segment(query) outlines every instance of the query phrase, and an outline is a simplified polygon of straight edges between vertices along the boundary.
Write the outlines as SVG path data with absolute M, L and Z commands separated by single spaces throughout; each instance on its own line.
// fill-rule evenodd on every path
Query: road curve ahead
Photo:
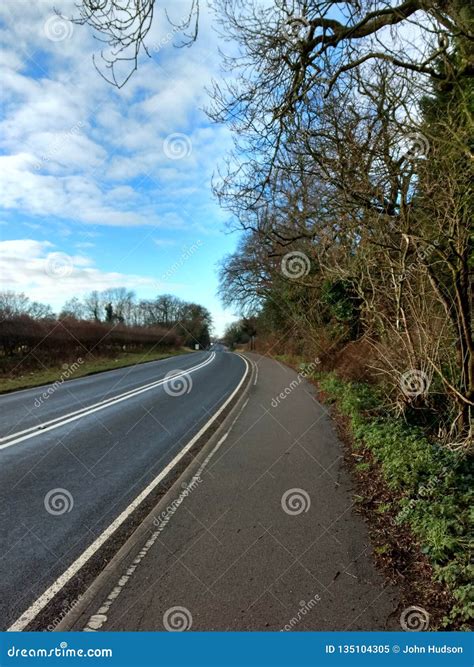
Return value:
M 218 350 L 189 354 L 65 382 L 48 392 L 48 387 L 28 389 L 0 397 L 1 420 L 0 441 L 0 499 L 2 510 L 0 517 L 0 628 L 7 629 L 91 547 L 209 420 L 238 386 L 246 370 L 245 361 L 237 355 Z
M 370 631 L 399 630 L 402 595 L 396 586 L 386 581 L 376 569 L 368 531 L 354 496 L 355 489 L 344 461 L 345 450 L 334 429 L 329 412 L 316 399 L 316 389 L 301 375 L 269 358 L 248 352 L 245 356 L 253 366 L 252 380 L 224 426 L 225 434 L 217 433 L 195 465 L 189 467 L 127 542 L 126 548 L 95 581 L 93 587 L 65 618 L 58 629 L 78 631 L 305 631 Z M 197 474 L 201 482 L 183 497 L 180 483 L 194 479 Z

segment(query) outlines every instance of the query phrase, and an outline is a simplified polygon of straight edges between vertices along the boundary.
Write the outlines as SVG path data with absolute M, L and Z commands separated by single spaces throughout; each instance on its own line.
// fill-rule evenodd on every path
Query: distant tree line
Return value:
M 106 290 L 101 292 L 93 291 L 82 299 L 75 297 L 65 303 L 59 315 L 59 319 L 70 318 L 99 322 L 118 323 L 136 327 L 143 327 L 160 326 L 166 328 L 173 328 L 184 339 L 186 344 L 193 345 L 197 343 L 203 346 L 209 345 L 212 326 L 212 320 L 210 312 L 204 307 L 196 303 L 184 301 L 170 294 L 160 295 L 153 299 L 143 300 L 137 300 L 134 292 L 120 287 Z
M 3 372 L 39 367 L 73 359 L 88 354 L 92 356 L 114 355 L 122 351 L 135 351 L 186 346 L 194 349 L 196 343 L 202 348 L 209 346 L 212 321 L 209 311 L 199 304 L 185 302 L 170 295 L 161 295 L 152 300 L 138 301 L 133 293 L 121 287 L 100 292 L 94 291 L 82 299 L 74 297 L 65 304 L 57 317 L 49 306 L 30 300 L 24 293 L 0 292 L 0 366 Z
M 232 323 L 226 327 L 224 334 L 222 338 L 222 342 L 231 349 L 235 349 L 239 345 L 246 345 L 250 348 L 252 347 L 258 330 L 260 326 L 260 319 L 257 317 L 244 317 L 238 321 Z

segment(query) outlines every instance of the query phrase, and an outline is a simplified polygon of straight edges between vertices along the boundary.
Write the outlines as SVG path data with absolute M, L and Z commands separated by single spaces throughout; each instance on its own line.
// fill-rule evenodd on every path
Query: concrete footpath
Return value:
M 343 449 L 326 409 L 316 401 L 314 388 L 292 370 L 260 355 L 248 354 L 255 372 L 250 391 L 224 434 L 176 484 L 58 629 L 85 630 L 282 630 L 400 630 L 394 613 L 398 605 L 398 590 L 386 586 L 373 563 L 367 530 L 362 518 L 354 512 L 351 482 L 343 462 Z

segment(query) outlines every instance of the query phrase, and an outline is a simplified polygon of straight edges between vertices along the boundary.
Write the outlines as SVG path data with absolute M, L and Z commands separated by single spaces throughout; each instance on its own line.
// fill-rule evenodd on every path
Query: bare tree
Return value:
M 140 52 L 150 56 L 145 41 L 153 22 L 155 6 L 155 0 L 82 0 L 76 3 L 78 15 L 72 18 L 73 22 L 80 24 L 87 24 L 94 30 L 97 39 L 103 44 L 100 64 L 92 57 L 98 73 L 110 83 L 119 88 L 125 85 L 137 68 Z M 176 26 L 182 33 L 186 43 L 190 43 L 197 38 L 199 21 L 199 0 L 190 0 L 189 12 Z
M 221 24 L 225 38 L 233 37 L 246 47 L 253 43 L 253 53 L 267 54 L 271 69 L 261 70 L 261 81 L 266 79 L 271 87 L 279 74 L 278 85 L 284 89 L 287 104 L 291 105 L 302 98 L 315 85 L 326 84 L 329 90 L 338 77 L 373 60 L 381 60 L 406 71 L 427 74 L 433 77 L 453 77 L 473 74 L 472 18 L 473 6 L 464 0 L 404 0 L 395 4 L 385 0 L 361 0 L 340 2 L 336 13 L 332 3 L 322 0 L 281 0 L 273 5 L 263 5 L 255 0 L 215 0 L 211 3 Z M 116 86 L 123 86 L 137 68 L 141 51 L 148 55 L 146 39 L 153 21 L 156 0 L 83 0 L 77 3 L 78 14 L 73 21 L 91 26 L 108 50 L 102 55 L 108 79 Z M 176 26 L 182 31 L 185 45 L 191 43 L 198 37 L 200 0 L 189 0 L 188 12 Z M 457 66 L 448 73 L 441 75 L 434 64 L 436 58 L 447 54 L 450 45 L 448 36 L 456 35 L 461 45 L 461 57 Z M 412 48 L 410 33 L 414 28 L 421 32 L 426 48 Z M 114 69 L 125 64 L 129 70 L 118 78 Z M 442 37 L 433 43 L 437 36 Z

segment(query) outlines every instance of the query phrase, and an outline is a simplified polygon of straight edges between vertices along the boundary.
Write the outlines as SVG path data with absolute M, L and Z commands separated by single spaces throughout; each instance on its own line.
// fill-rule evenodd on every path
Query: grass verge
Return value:
M 168 350 L 157 350 L 145 352 L 124 352 L 114 358 L 106 357 L 93 358 L 89 360 L 85 354 L 81 363 L 77 360 L 71 363 L 65 363 L 60 366 L 53 366 L 14 377 L 0 376 L 0 394 L 27 388 L 44 385 L 68 379 L 73 379 L 106 371 L 163 359 L 173 356 L 190 353 L 191 349 L 183 348 Z
M 454 451 L 429 440 L 421 429 L 406 424 L 392 415 L 382 414 L 380 408 L 382 402 L 377 389 L 366 384 L 344 381 L 333 373 L 318 372 L 312 375 L 323 395 L 325 402 L 335 404 L 338 412 L 343 417 L 350 436 L 355 472 L 365 482 L 358 487 L 366 497 L 361 498 L 362 502 L 370 495 L 372 513 L 378 514 L 368 520 L 378 521 L 386 515 L 382 525 L 388 542 L 391 535 L 393 545 L 402 528 L 411 535 L 419 546 L 421 555 L 429 561 L 432 579 L 450 593 L 443 600 L 444 614 L 436 620 L 439 629 L 467 629 L 474 618 L 474 602 L 473 569 L 470 559 L 472 544 L 470 540 L 474 494 L 472 457 L 465 451 Z M 283 361 L 293 366 L 302 361 L 279 357 Z M 375 489 L 377 477 L 382 481 L 384 489 Z M 379 544 L 376 548 L 382 557 L 384 548 Z

